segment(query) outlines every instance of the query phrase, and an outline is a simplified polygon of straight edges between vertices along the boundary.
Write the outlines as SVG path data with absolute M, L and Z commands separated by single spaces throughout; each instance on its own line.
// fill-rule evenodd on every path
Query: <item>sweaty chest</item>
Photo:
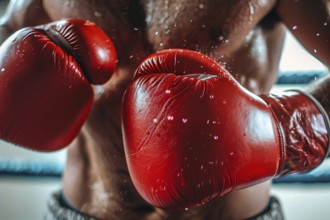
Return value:
M 254 78 L 258 78 L 258 83 L 262 79 L 270 85 L 267 75 L 274 70 L 269 69 L 270 64 L 263 61 L 260 57 L 267 57 L 267 44 L 264 39 L 262 31 L 256 32 L 257 25 L 274 7 L 276 0 L 168 0 L 161 1 L 149 0 L 131 1 L 127 0 L 43 0 L 45 8 L 52 19 L 56 20 L 68 17 L 77 17 L 93 21 L 105 31 L 114 41 L 120 61 L 134 69 L 144 57 L 155 51 L 170 48 L 185 48 L 199 51 L 210 56 L 221 63 L 230 65 L 236 78 L 243 82 L 242 77 L 249 76 L 244 84 L 248 84 Z M 237 64 L 248 63 L 249 68 L 237 69 Z
M 265 15 L 271 10 L 275 3 L 275 0 L 185 0 L 178 1 L 172 0 L 159 1 L 149 0 L 144 0 L 143 5 L 145 13 L 145 18 L 147 34 L 149 41 L 156 50 L 173 47 L 183 47 L 196 50 L 203 52 L 208 52 L 215 49 L 220 48 L 225 51 L 229 51 L 240 45 L 244 40 L 246 36 Z

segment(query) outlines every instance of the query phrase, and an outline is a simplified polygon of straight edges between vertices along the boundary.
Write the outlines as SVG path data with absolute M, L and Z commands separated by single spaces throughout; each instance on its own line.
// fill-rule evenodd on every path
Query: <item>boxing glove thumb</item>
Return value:
M 16 32 L 1 45 L 0 54 L 0 138 L 16 145 L 39 151 L 52 151 L 60 149 L 66 146 L 75 138 L 87 117 L 93 101 L 93 91 L 90 84 L 98 84 L 106 82 L 111 76 L 116 66 L 116 52 L 112 43 L 108 36 L 92 22 L 76 19 L 68 19 L 35 27 L 24 28 Z

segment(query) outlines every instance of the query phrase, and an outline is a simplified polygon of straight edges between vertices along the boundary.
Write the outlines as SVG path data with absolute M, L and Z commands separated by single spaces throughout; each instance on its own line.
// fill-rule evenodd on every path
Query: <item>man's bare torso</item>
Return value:
M 87 19 L 93 21 L 105 31 L 114 41 L 118 55 L 118 70 L 110 81 L 104 86 L 95 87 L 96 96 L 94 105 L 89 118 L 80 135 L 69 148 L 67 164 L 63 178 L 63 186 L 65 194 L 73 205 L 84 213 L 103 219 L 241 219 L 255 214 L 261 211 L 268 202 L 269 194 L 269 182 L 230 194 L 202 207 L 183 212 L 168 212 L 156 209 L 145 203 L 136 192 L 128 175 L 121 138 L 120 111 L 121 97 L 132 77 L 134 69 L 147 55 L 158 50 L 170 48 L 185 48 L 199 51 L 215 59 L 227 68 L 230 72 L 244 87 L 257 94 L 268 92 L 276 80 L 278 68 L 284 37 L 284 28 L 278 21 L 277 17 L 273 11 L 276 6 L 276 0 L 235 0 L 231 1 L 221 0 L 166 0 L 162 1 L 150 0 L 133 1 L 126 0 L 29 0 L 25 2 L 35 2 L 34 7 L 39 7 L 43 9 L 38 19 L 38 14 L 25 13 L 25 19 L 37 18 L 30 24 L 52 20 L 57 20 L 70 17 Z

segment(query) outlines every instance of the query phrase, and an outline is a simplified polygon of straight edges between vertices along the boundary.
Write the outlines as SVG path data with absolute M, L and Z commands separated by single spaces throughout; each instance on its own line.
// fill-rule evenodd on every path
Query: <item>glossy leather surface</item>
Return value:
M 310 98 L 298 92 L 286 92 L 282 96 L 270 95 L 256 96 L 245 89 L 224 69 L 214 61 L 202 54 L 185 50 L 167 50 L 149 56 L 136 70 L 134 82 L 129 86 L 123 99 L 122 118 L 125 151 L 130 174 L 136 188 L 143 198 L 154 206 L 169 209 L 182 209 L 200 205 L 230 192 L 250 186 L 277 176 L 308 171 L 319 165 L 326 155 L 328 148 L 328 133 L 324 116 Z
M 102 68 L 102 62 L 98 63 L 99 58 L 93 58 L 89 53 L 93 53 L 99 49 L 98 43 L 109 40 L 103 32 L 91 23 L 80 20 L 66 20 L 58 23 L 22 29 L 16 32 L 1 45 L 0 53 L 0 138 L 17 145 L 39 151 L 50 151 L 57 150 L 66 146 L 75 138 L 81 127 L 87 117 L 93 101 L 93 90 L 84 74 L 88 69 L 88 76 L 99 81 L 104 81 L 104 71 L 106 70 L 108 75 L 112 74 L 114 60 L 110 67 Z M 63 41 L 71 46 L 74 51 L 74 57 L 59 43 Z M 105 57 L 116 57 L 113 50 L 105 50 Z M 49 36 L 48 28 L 58 31 L 58 35 Z M 87 34 L 92 29 L 96 35 L 91 39 Z M 91 41 L 97 37 L 98 32 L 102 38 L 97 41 Z M 89 54 L 89 61 L 84 58 L 84 54 Z M 98 75 L 99 65 L 101 78 L 93 77 Z M 80 66 L 81 62 L 87 62 L 86 66 Z M 60 39 L 56 43 L 53 39 Z M 90 49 L 94 45 L 96 50 Z
M 328 149 L 328 133 L 323 115 L 310 98 L 298 92 L 289 91 L 280 95 L 274 95 L 262 96 L 264 100 L 268 103 L 274 114 L 278 124 L 278 128 L 281 135 L 281 164 L 277 175 L 281 176 L 286 174 L 306 172 L 320 165 L 327 153 Z
M 116 67 L 117 58 L 116 51 L 112 42 L 108 36 L 97 26 L 93 22 L 77 19 L 71 19 L 54 22 L 37 28 L 45 29 L 47 35 L 66 51 L 69 55 L 73 56 L 82 69 L 85 76 L 92 84 L 102 84 L 109 80 Z
M 168 50 L 152 55 L 146 59 L 136 71 L 136 79 L 127 90 L 123 100 L 123 127 L 124 141 L 129 171 L 135 186 L 144 199 L 155 206 L 168 209 L 180 209 L 203 204 L 215 198 L 273 177 L 276 173 L 280 160 L 280 145 L 278 131 L 270 109 L 264 101 L 241 87 L 231 75 L 218 64 L 204 55 L 194 52 L 183 50 Z

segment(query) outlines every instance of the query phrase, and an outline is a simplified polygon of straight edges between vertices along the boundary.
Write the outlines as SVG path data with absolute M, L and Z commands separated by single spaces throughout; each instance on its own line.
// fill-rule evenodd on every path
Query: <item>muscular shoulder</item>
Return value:
M 210 0 L 201 2 L 196 0 L 172 1 L 162 1 L 142 0 L 146 18 L 147 34 L 153 46 L 157 49 L 161 49 L 165 47 L 174 47 L 183 46 L 187 48 L 203 51 L 207 48 L 214 47 L 226 47 L 226 43 L 231 42 L 231 47 L 234 47 L 233 43 L 239 44 L 244 41 L 245 36 L 267 16 L 272 10 L 276 4 L 276 0 L 236 0 L 232 1 Z
M 49 21 L 49 18 L 47 14 L 44 9 L 42 0 L 10 0 L 5 13 L 1 20 L 3 24 L 7 25 L 9 29 L 13 31 L 26 26 L 32 26 L 47 22 Z

